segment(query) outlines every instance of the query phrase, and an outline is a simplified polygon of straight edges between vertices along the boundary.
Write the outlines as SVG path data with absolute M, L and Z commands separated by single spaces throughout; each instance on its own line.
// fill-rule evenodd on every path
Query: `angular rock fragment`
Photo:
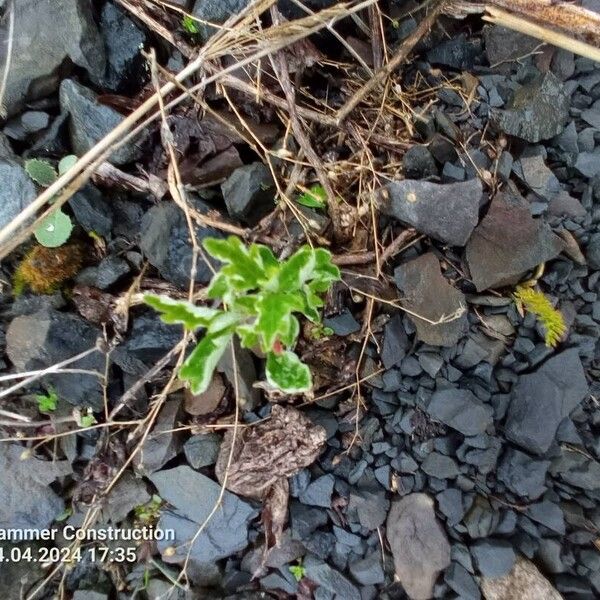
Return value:
M 397 286 L 403 294 L 402 306 L 411 312 L 420 316 L 409 315 L 410 319 L 414 322 L 417 332 L 418 339 L 435 346 L 454 346 L 466 330 L 467 321 L 465 311 L 466 301 L 464 295 L 458 290 L 448 283 L 441 273 L 439 261 L 433 253 L 427 253 L 396 268 L 394 278 Z
M 569 117 L 569 98 L 564 85 L 553 73 L 549 72 L 539 76 L 516 91 L 510 106 L 506 109 L 492 109 L 491 113 L 492 121 L 505 133 L 533 143 L 552 138 L 562 132 Z
M 481 402 L 471 391 L 464 389 L 443 389 L 435 391 L 426 410 L 433 419 L 441 422 L 467 436 L 482 434 L 493 422 L 493 411 L 492 407 Z
M 514 163 L 513 170 L 518 177 L 538 196 L 549 201 L 556 197 L 561 191 L 560 184 L 557 178 L 554 174 L 546 165 L 542 156 L 536 154 L 532 156 L 524 156 Z
M 482 540 L 476 541 L 471 547 L 471 553 L 477 568 L 483 576 L 490 577 L 500 577 L 506 575 L 512 568 L 516 559 L 516 555 L 510 541 L 492 538 Z
M 415 493 L 393 502 L 386 522 L 387 536 L 393 556 L 396 573 L 407 595 L 413 600 L 425 600 L 432 597 L 434 584 L 440 572 L 450 564 L 450 547 L 445 533 L 435 516 L 433 500 L 425 494 Z
M 545 481 L 547 472 L 550 465 L 550 461 L 545 461 L 533 458 L 525 453 L 513 448 L 508 448 L 501 460 L 497 473 L 498 480 L 505 484 L 508 489 L 520 497 L 524 497 L 534 500 L 540 497 L 546 489 Z
M 478 291 L 516 283 L 526 271 L 558 256 L 565 246 L 562 240 L 551 231 L 550 227 L 540 220 L 532 217 L 526 201 L 519 196 L 501 192 L 492 201 L 487 214 L 475 229 L 467 245 L 465 255 L 472 279 Z
M 520 556 L 509 573 L 501 577 L 482 577 L 480 584 L 485 600 L 541 600 L 562 600 L 562 597 L 531 561 Z
M 175 508 L 161 512 L 158 528 L 175 530 L 175 540 L 160 540 L 157 545 L 166 562 L 179 563 L 184 562 L 189 551 L 191 559 L 200 563 L 210 563 L 233 554 L 245 548 L 248 543 L 248 531 L 250 520 L 256 516 L 257 512 L 249 503 L 226 491 L 220 500 L 221 486 L 217 483 L 187 466 L 180 466 L 172 469 L 155 472 L 149 477 L 157 489 L 160 497 Z M 218 502 L 219 508 L 207 522 L 207 518 Z M 201 533 L 195 538 L 200 526 L 206 522 L 205 526 Z M 195 539 L 191 551 L 188 543 Z M 167 548 L 174 548 L 175 552 L 165 552 Z
M 482 183 L 477 179 L 450 184 L 438 184 L 420 180 L 406 180 L 389 182 L 380 193 L 378 197 L 379 206 L 382 213 L 395 218 L 416 228 L 419 232 L 424 233 L 444 243 L 454 246 L 464 246 L 478 221 L 479 207 L 482 194 Z
M 0 158 L 0 180 L 3 184 L 0 187 L 0 228 L 2 228 L 18 215 L 36 198 L 36 190 L 32 181 L 20 164 L 8 157 L 4 158 Z
M 548 360 L 535 372 L 521 376 L 512 391 L 505 429 L 506 437 L 527 450 L 535 454 L 543 454 L 548 450 L 554 440 L 559 424 L 575 409 L 588 393 L 588 386 L 577 348 L 564 351 Z

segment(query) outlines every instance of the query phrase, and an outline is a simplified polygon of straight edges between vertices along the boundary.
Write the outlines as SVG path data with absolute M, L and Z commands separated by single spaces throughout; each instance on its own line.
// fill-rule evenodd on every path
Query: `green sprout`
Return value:
M 302 205 L 311 208 L 325 209 L 327 201 L 327 193 L 321 185 L 313 186 L 298 197 L 297 202 Z
M 145 504 L 137 506 L 134 509 L 135 518 L 137 522 L 148 524 L 149 523 L 154 523 L 158 520 L 163 502 L 162 498 L 158 495 L 154 494 L 149 502 Z
M 183 364 L 179 372 L 180 378 L 188 383 L 193 394 L 201 394 L 209 385 L 215 369 L 235 333 L 244 348 L 258 349 L 266 355 L 266 379 L 271 386 L 287 393 L 308 392 L 312 386 L 312 378 L 309 367 L 292 351 L 301 330 L 297 314 L 301 314 L 314 323 L 321 323 L 320 310 L 324 304 L 322 297 L 334 282 L 340 279 L 340 271 L 331 261 L 331 253 L 323 248 L 302 247 L 288 259 L 279 261 L 268 247 L 257 244 L 245 245 L 235 236 L 225 239 L 206 238 L 203 243 L 206 252 L 224 264 L 214 276 L 207 290 L 207 298 L 222 301 L 222 308 L 210 308 L 163 296 L 145 295 L 145 302 L 160 312 L 165 323 L 182 325 L 189 331 L 205 328 L 204 336 Z
M 306 574 L 306 569 L 301 560 L 299 560 L 298 564 L 294 565 L 290 565 L 288 568 L 290 572 L 298 583 Z
M 47 414 L 56 410 L 58 401 L 58 395 L 54 389 L 50 389 L 46 394 L 38 394 L 34 396 L 37 402 L 39 412 Z
M 182 20 L 182 26 L 185 31 L 191 35 L 197 35 L 200 31 L 199 27 L 199 23 L 191 15 L 185 14 Z

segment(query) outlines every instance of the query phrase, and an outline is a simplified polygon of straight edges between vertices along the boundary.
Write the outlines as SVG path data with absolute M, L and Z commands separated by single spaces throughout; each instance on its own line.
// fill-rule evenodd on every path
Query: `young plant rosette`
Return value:
M 340 276 L 339 269 L 331 263 L 331 253 L 322 248 L 302 247 L 285 261 L 279 261 L 267 246 L 257 244 L 245 245 L 235 236 L 226 239 L 206 238 L 202 244 L 207 253 L 224 264 L 212 279 L 207 290 L 207 298 L 221 301 L 221 308 L 209 308 L 159 295 L 145 295 L 145 302 L 160 312 L 163 322 L 171 324 L 182 324 L 188 331 L 205 330 L 201 340 L 183 364 L 179 373 L 180 378 L 188 383 L 193 394 L 201 394 L 209 386 L 214 370 L 234 335 L 238 336 L 242 347 L 259 350 L 266 355 L 266 377 L 269 384 L 287 393 L 309 392 L 313 384 L 309 367 L 292 351 L 301 330 L 297 314 L 301 314 L 314 323 L 320 323 L 320 310 L 324 303 L 322 296 Z

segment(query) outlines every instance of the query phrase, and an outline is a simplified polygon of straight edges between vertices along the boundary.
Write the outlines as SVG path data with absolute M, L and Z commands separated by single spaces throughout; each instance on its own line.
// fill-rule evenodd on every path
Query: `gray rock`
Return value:
M 347 512 L 348 518 L 354 522 L 358 521 L 361 526 L 369 530 L 375 530 L 383 524 L 386 518 L 390 504 L 384 491 L 379 488 L 375 489 L 359 489 L 351 491 L 349 498 Z
M 444 580 L 449 587 L 462 599 L 467 600 L 480 600 L 481 596 L 477 583 L 472 575 L 459 563 L 453 562 L 446 571 L 444 576 Z
M 500 192 L 492 201 L 487 214 L 474 231 L 467 245 L 465 254 L 472 280 L 478 291 L 511 284 L 519 280 L 524 273 L 540 264 L 556 257 L 563 249 L 564 245 L 561 239 L 551 231 L 549 226 L 531 216 L 528 204 L 521 197 Z
M 570 99 L 562 82 L 552 72 L 548 72 L 539 76 L 516 91 L 512 101 L 507 109 L 491 109 L 491 120 L 506 134 L 515 136 L 532 143 L 536 143 L 542 140 L 546 140 L 560 134 L 563 130 L 569 117 L 569 109 Z
M 106 71 L 103 81 L 103 86 L 115 92 L 125 92 L 128 85 L 140 87 L 145 78 L 145 68 L 146 62 L 140 51 L 146 43 L 147 39 L 143 30 L 138 27 L 134 21 L 130 19 L 122 8 L 108 1 L 104 6 L 101 13 L 100 26 L 106 52 Z
M 588 265 L 591 269 L 600 270 L 600 233 L 596 233 L 591 236 L 587 246 L 585 253 Z
M 104 48 L 94 21 L 90 0 L 81 0 L 77 2 L 70 0 L 57 0 L 41 2 L 37 0 L 20 0 L 14 3 L 15 15 L 12 60 L 6 84 L 4 106 L 9 116 L 17 113 L 27 101 L 32 101 L 50 94 L 56 90 L 60 81 L 58 74 L 60 67 L 70 59 L 74 64 L 88 70 L 92 77 L 99 76 L 104 72 L 105 64 Z M 0 38 L 4 40 L 8 38 L 9 19 L 5 17 L 0 25 Z
M 440 572 L 450 565 L 450 547 L 445 532 L 435 517 L 433 500 L 425 494 L 410 494 L 399 500 L 393 501 L 386 524 L 387 536 L 394 560 L 396 574 L 409 597 L 414 600 L 425 600 L 432 597 L 434 584 Z
M 526 512 L 527 516 L 532 520 L 560 535 L 564 535 L 566 530 L 563 512 L 559 505 L 547 500 L 541 502 L 529 505 Z
M 460 369 L 469 369 L 485 361 L 491 365 L 495 365 L 505 352 L 505 344 L 500 340 L 489 337 L 481 331 L 475 331 L 469 335 L 461 351 L 453 363 Z
M 465 313 L 446 322 L 437 323 L 437 321 L 454 318 L 465 308 L 466 302 L 464 295 L 458 290 L 448 283 L 441 273 L 439 261 L 433 253 L 427 253 L 396 268 L 394 275 L 394 279 L 397 286 L 405 295 L 401 302 L 403 307 L 410 311 L 428 319 L 432 323 L 411 314 L 410 319 L 415 324 L 418 339 L 432 345 L 441 346 L 453 346 L 465 331 L 467 322 Z
M 549 449 L 554 439 L 560 422 L 575 409 L 588 393 L 588 387 L 577 349 L 569 349 L 551 358 L 533 373 L 521 376 L 513 389 L 511 401 L 508 410 L 505 431 L 506 437 L 532 453 L 543 454 Z
M 354 579 L 361 585 L 377 585 L 386 581 L 381 563 L 381 556 L 380 552 L 376 551 L 367 555 L 364 559 L 353 562 L 349 566 L 349 571 Z
M 119 523 L 124 520 L 127 516 L 135 507 L 143 505 L 147 503 L 151 500 L 151 496 L 147 488 L 147 484 L 140 478 L 136 478 L 131 472 L 126 471 L 119 479 L 114 487 L 111 491 L 102 510 L 103 517 L 115 524 Z
M 44 461 L 33 457 L 23 460 L 21 457 L 26 447 L 13 443 L 0 444 L 0 529 L 46 529 L 64 509 L 64 501 L 48 486 L 57 479 L 71 474 L 72 470 L 68 461 Z
M 463 496 L 461 491 L 455 488 L 448 488 L 436 495 L 438 506 L 440 511 L 446 518 L 448 525 L 453 526 L 459 523 L 462 519 L 466 511 L 463 501 Z
M 78 274 L 76 280 L 79 284 L 92 286 L 102 290 L 106 290 L 124 276 L 130 272 L 130 267 L 127 262 L 113 255 L 105 258 L 96 266 L 85 268 Z
M 82 156 L 124 120 L 124 116 L 119 113 L 111 107 L 98 103 L 96 93 L 71 79 L 64 79 L 60 86 L 60 104 L 63 112 L 69 114 L 69 131 L 71 143 L 75 153 Z M 141 146 L 145 133 L 142 136 L 131 142 L 127 143 L 116 150 L 109 156 L 108 160 L 116 165 L 121 165 L 129 163 L 141 157 Z
M 490 539 L 476 541 L 470 548 L 475 564 L 477 568 L 484 577 L 501 577 L 506 575 L 514 566 L 516 559 L 516 554 L 510 542 L 504 540 L 489 538 Z
M 301 492 L 298 499 L 303 503 L 307 505 L 324 507 L 325 508 L 330 508 L 331 504 L 331 497 L 333 492 L 333 488 L 335 480 L 333 475 L 327 474 L 316 479 L 309 484 L 306 489 Z
M 91 184 L 87 184 L 69 200 L 69 205 L 77 221 L 87 233 L 94 233 L 106 239 L 111 236 L 113 224 L 113 210 L 110 204 L 105 201 L 100 190 Z
M 343 309 L 345 310 L 341 313 L 332 317 L 328 317 L 324 318 L 323 323 L 325 326 L 331 328 L 335 335 L 344 336 L 354 333 L 360 330 L 360 325 L 348 309 Z
M 158 547 L 166 562 L 182 563 L 190 550 L 189 543 L 198 532 L 199 526 L 205 522 L 219 499 L 222 487 L 216 482 L 186 466 L 180 466 L 172 469 L 155 472 L 149 478 L 157 488 L 159 496 L 173 506 L 173 510 L 163 511 L 158 526 L 163 529 L 175 529 L 176 541 L 158 541 Z M 205 527 L 195 540 L 190 553 L 191 558 L 198 563 L 210 563 L 233 554 L 245 548 L 248 543 L 248 529 L 250 520 L 256 516 L 258 510 L 226 490 L 219 504 L 219 508 L 207 522 Z M 175 547 L 175 553 L 165 552 L 167 547 Z
M 600 479 L 600 463 L 596 461 L 588 459 L 581 455 L 570 457 L 566 470 L 557 466 L 553 463 L 551 467 L 551 472 L 560 474 L 561 479 L 570 485 L 586 490 L 597 490 Z
M 451 67 L 455 69 L 466 70 L 472 68 L 477 57 L 481 54 L 481 50 L 479 41 L 472 38 L 468 38 L 464 33 L 436 45 L 432 49 L 427 52 L 427 59 L 430 63 L 440 65 Z
M 464 389 L 441 389 L 434 392 L 427 408 L 428 414 L 434 419 L 441 422 L 467 436 L 477 435 L 484 432 L 493 422 L 493 408 L 481 402 L 471 391 Z
M 393 181 L 387 184 L 378 196 L 379 207 L 382 213 L 393 217 L 442 242 L 455 246 L 464 246 L 478 221 L 479 207 L 482 194 L 482 186 L 480 180 L 476 179 L 450 184 L 438 184 L 420 180 Z
M 6 340 L 8 357 L 18 371 L 26 371 L 45 368 L 73 357 L 94 347 L 101 334 L 99 330 L 74 314 L 62 313 L 50 308 L 46 308 L 28 315 L 16 317 L 9 325 Z M 103 405 L 103 393 L 99 378 L 93 375 L 77 373 L 60 373 L 45 376 L 43 382 L 46 387 L 55 389 L 59 397 L 75 405 L 90 407 L 98 409 Z M 83 369 L 103 373 L 105 368 L 105 359 L 100 351 L 96 351 L 80 360 L 70 364 L 70 368 Z
M 523 156 L 513 164 L 513 170 L 518 177 L 537 195 L 547 200 L 551 200 L 559 194 L 561 190 L 559 181 L 552 171 L 546 165 L 542 156 L 537 154 L 530 156 Z
M 420 179 L 435 176 L 438 174 L 437 166 L 431 153 L 427 147 L 422 145 L 414 145 L 406 151 L 402 159 L 404 170 L 404 174 L 407 179 Z
M 504 27 L 495 25 L 488 25 L 484 29 L 485 52 L 490 65 L 493 66 L 509 61 L 515 61 L 529 54 L 536 49 L 539 44 L 537 40 L 526 35 Z
M 191 466 L 195 469 L 199 469 L 206 466 L 213 465 L 216 461 L 219 451 L 221 441 L 221 437 L 215 433 L 208 433 L 191 436 L 186 442 L 183 447 L 186 458 Z
M 249 225 L 255 225 L 275 207 L 275 185 L 270 171 L 263 163 L 257 162 L 236 169 L 221 186 L 222 192 L 229 215 Z
M 204 21 L 216 24 L 222 24 L 231 16 L 238 13 L 249 4 L 249 0 L 196 0 L 192 13 L 195 16 Z M 198 25 L 200 36 L 204 42 L 215 33 L 218 29 L 207 24 L 199 23 Z
M 456 461 L 450 457 L 436 452 L 431 452 L 425 459 L 421 465 L 421 469 L 429 476 L 439 479 L 453 479 L 457 477 L 460 472 L 457 465 Z
M 499 513 L 493 509 L 488 500 L 480 496 L 477 496 L 463 521 L 469 535 L 472 539 L 487 538 L 496 528 L 499 522 Z
M 394 315 L 385 326 L 384 331 L 383 346 L 381 352 L 381 359 L 385 368 L 388 369 L 400 363 L 406 354 L 406 352 L 410 346 L 410 342 L 403 326 L 401 315 Z
M 0 228 L 3 228 L 25 209 L 37 196 L 36 189 L 32 181 L 22 167 L 15 161 L 10 158 L 0 158 L 0 180 L 2 184 L 0 187 Z
M 600 129 L 600 106 L 594 105 L 593 107 L 583 111 L 581 114 L 581 119 L 596 129 Z
M 339 572 L 321 560 L 312 555 L 308 555 L 303 564 L 306 570 L 306 577 L 310 579 L 332 594 L 341 598 L 352 600 L 361 600 L 361 595 L 357 587 Z
M 142 218 L 140 247 L 150 263 L 155 267 L 166 280 L 185 289 L 189 284 L 192 262 L 192 246 L 189 240 L 189 231 L 184 213 L 172 202 L 161 202 L 149 210 Z M 212 278 L 212 272 L 207 264 L 199 257 L 195 280 L 200 283 L 206 283 Z M 220 233 L 209 227 L 197 227 L 195 232 L 198 243 L 207 237 L 222 237 Z M 196 208 L 202 212 L 208 211 L 208 206 L 198 200 L 195 204 Z
M 600 156 L 598 153 L 588 152 L 581 152 L 577 157 L 574 167 L 585 177 L 591 178 L 599 174 L 600 174 Z
M 521 451 L 513 448 L 508 448 L 501 459 L 497 473 L 498 480 L 504 483 L 508 489 L 520 497 L 524 497 L 534 500 L 538 498 L 545 492 L 546 488 L 545 482 L 548 469 L 550 465 L 550 461 L 536 459 Z
M 520 556 L 509 573 L 501 577 L 482 577 L 480 583 L 481 589 L 486 600 L 541 600 L 562 600 L 562 597 L 544 576 L 540 572 L 533 563 Z

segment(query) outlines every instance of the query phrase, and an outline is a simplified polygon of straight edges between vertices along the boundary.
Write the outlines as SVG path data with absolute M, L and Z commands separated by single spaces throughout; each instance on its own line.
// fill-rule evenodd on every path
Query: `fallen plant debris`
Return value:
M 186 596 L 220 600 L 247 598 L 312 600 L 418 598 L 595 597 L 600 594 L 600 419 L 600 218 L 600 20 L 597 1 L 519 0 L 309 0 L 79 0 L 5 0 L 0 11 L 0 558 L 0 595 L 7 598 L 146 599 Z M 82 539 L 106 529 L 130 533 L 149 528 L 160 535 L 123 546 Z M 2 536 L 20 526 L 56 534 L 53 540 L 15 541 Z M 70 559 L 23 563 L 11 558 L 40 552 Z

